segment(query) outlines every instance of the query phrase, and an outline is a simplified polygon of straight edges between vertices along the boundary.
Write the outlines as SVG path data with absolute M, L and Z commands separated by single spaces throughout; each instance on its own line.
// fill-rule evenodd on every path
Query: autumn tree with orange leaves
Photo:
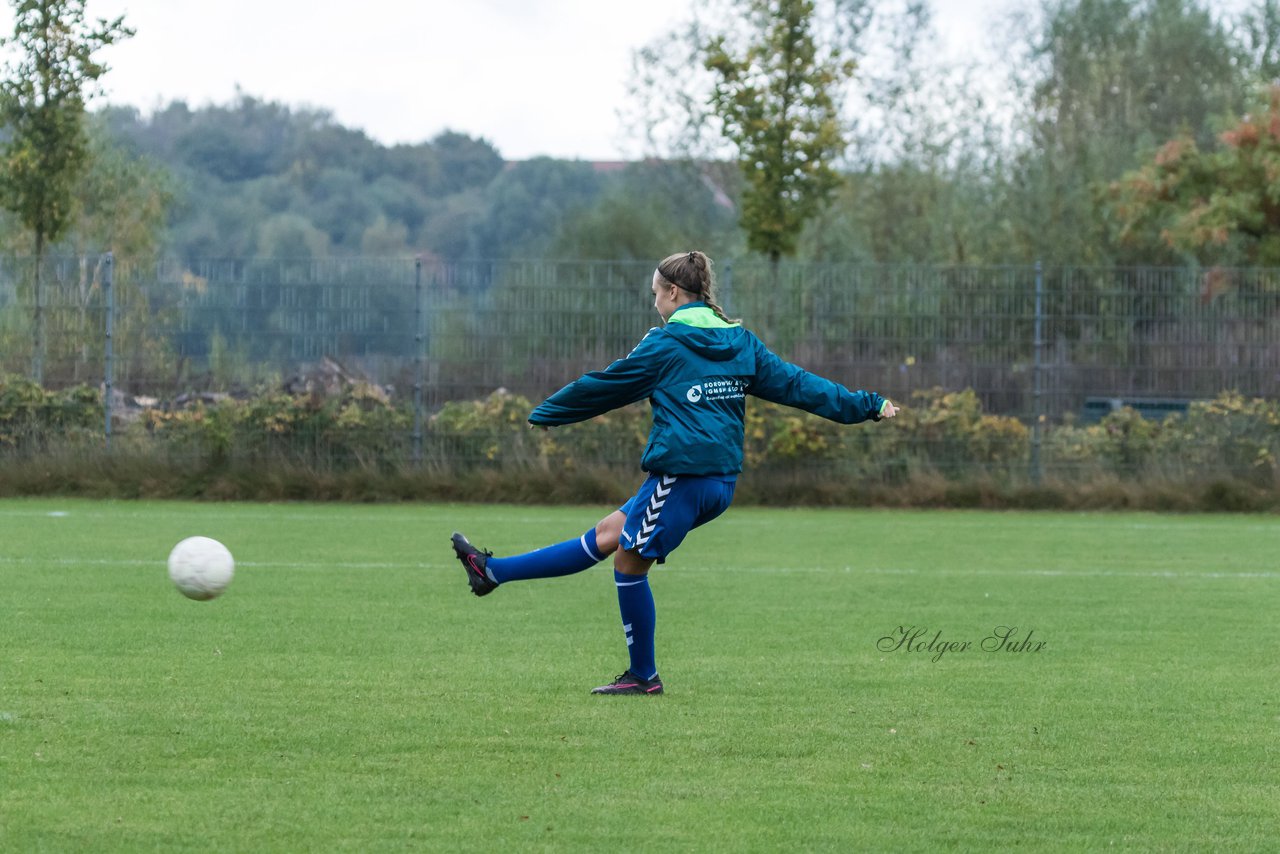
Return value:
M 1110 208 L 1117 236 L 1124 245 L 1149 252 L 1154 263 L 1176 263 L 1193 259 L 1203 264 L 1262 267 L 1280 266 L 1280 85 L 1269 89 L 1264 107 L 1219 135 L 1219 145 L 1212 151 L 1202 151 L 1190 136 L 1179 136 L 1159 149 L 1153 161 L 1123 177 L 1109 187 Z

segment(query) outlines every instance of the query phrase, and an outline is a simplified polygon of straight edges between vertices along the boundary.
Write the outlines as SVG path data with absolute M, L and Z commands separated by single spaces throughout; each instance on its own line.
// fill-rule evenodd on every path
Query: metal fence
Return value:
M 50 389 L 81 383 L 114 385 L 117 410 L 153 400 L 163 403 L 197 393 L 248 393 L 270 388 L 317 392 L 340 382 L 366 381 L 415 409 L 415 430 L 447 401 L 479 398 L 501 387 L 536 400 L 579 375 L 625 355 L 658 319 L 650 302 L 651 263 L 558 261 L 445 264 L 415 259 L 225 260 L 194 264 L 102 257 L 49 259 L 37 273 L 31 259 L 0 259 L 0 373 L 38 377 Z M 854 388 L 870 388 L 906 402 L 923 389 L 975 390 L 987 411 L 1034 423 L 1070 415 L 1093 418 L 1117 401 L 1172 408 L 1231 389 L 1247 396 L 1274 397 L 1280 389 L 1280 270 L 888 266 L 736 263 L 724 260 L 717 268 L 721 303 L 783 357 Z

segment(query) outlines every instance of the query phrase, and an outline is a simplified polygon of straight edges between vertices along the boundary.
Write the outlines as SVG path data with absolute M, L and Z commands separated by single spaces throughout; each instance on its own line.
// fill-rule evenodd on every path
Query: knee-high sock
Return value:
M 595 528 L 591 528 L 578 539 L 569 540 L 524 554 L 505 558 L 489 557 L 486 568 L 491 580 L 500 584 L 509 581 L 556 577 L 580 572 L 596 564 L 604 558 L 597 548 Z
M 653 679 L 657 674 L 655 659 L 655 642 L 656 610 L 647 575 L 643 576 L 625 575 L 615 570 L 615 578 L 623 626 L 630 658 L 630 672 L 644 679 Z

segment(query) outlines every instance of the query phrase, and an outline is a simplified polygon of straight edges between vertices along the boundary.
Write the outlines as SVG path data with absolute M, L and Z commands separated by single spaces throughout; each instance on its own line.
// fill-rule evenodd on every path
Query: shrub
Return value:
M 82 384 L 60 391 L 48 391 L 24 378 L 0 377 L 0 449 L 36 451 L 46 448 L 52 439 L 79 441 L 101 445 L 105 421 L 105 413 L 100 392 Z
M 223 397 L 181 408 L 151 409 L 119 426 L 110 454 L 103 451 L 101 394 L 83 385 L 54 393 L 22 379 L 0 379 L 0 450 L 7 459 L 0 490 L 9 494 L 48 491 L 88 494 L 390 500 L 419 497 L 519 500 L 612 500 L 635 480 L 651 421 L 643 403 L 550 431 L 528 429 L 529 399 L 500 390 L 482 399 L 449 402 L 423 424 L 421 467 L 412 464 L 413 412 L 374 387 L 356 383 L 331 396 L 269 392 L 242 400 Z M 848 428 L 780 405 L 752 399 L 747 407 L 742 501 L 933 506 L 1144 507 L 1168 510 L 1210 509 L 1257 510 L 1276 506 L 1280 494 L 1280 403 L 1227 393 L 1160 422 L 1121 409 L 1094 425 L 1046 424 L 1040 454 L 1045 478 L 1030 485 L 1031 431 L 1018 419 L 984 413 L 976 393 L 934 389 L 917 393 L 891 425 Z M 467 490 L 456 488 L 465 473 Z

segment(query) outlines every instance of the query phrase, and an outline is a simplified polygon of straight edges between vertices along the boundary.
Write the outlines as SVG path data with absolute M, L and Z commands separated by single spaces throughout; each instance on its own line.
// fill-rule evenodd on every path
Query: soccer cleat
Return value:
M 473 593 L 477 596 L 485 596 L 496 588 L 498 584 L 490 579 L 485 570 L 488 558 L 492 556 L 492 552 L 485 550 L 478 550 L 470 543 L 464 535 L 458 532 L 453 532 L 451 539 L 452 545 L 456 555 L 463 565 L 465 570 Z
M 652 680 L 641 679 L 629 670 L 618 676 L 611 684 L 594 688 L 590 693 L 595 694 L 663 694 L 663 684 L 656 674 Z

